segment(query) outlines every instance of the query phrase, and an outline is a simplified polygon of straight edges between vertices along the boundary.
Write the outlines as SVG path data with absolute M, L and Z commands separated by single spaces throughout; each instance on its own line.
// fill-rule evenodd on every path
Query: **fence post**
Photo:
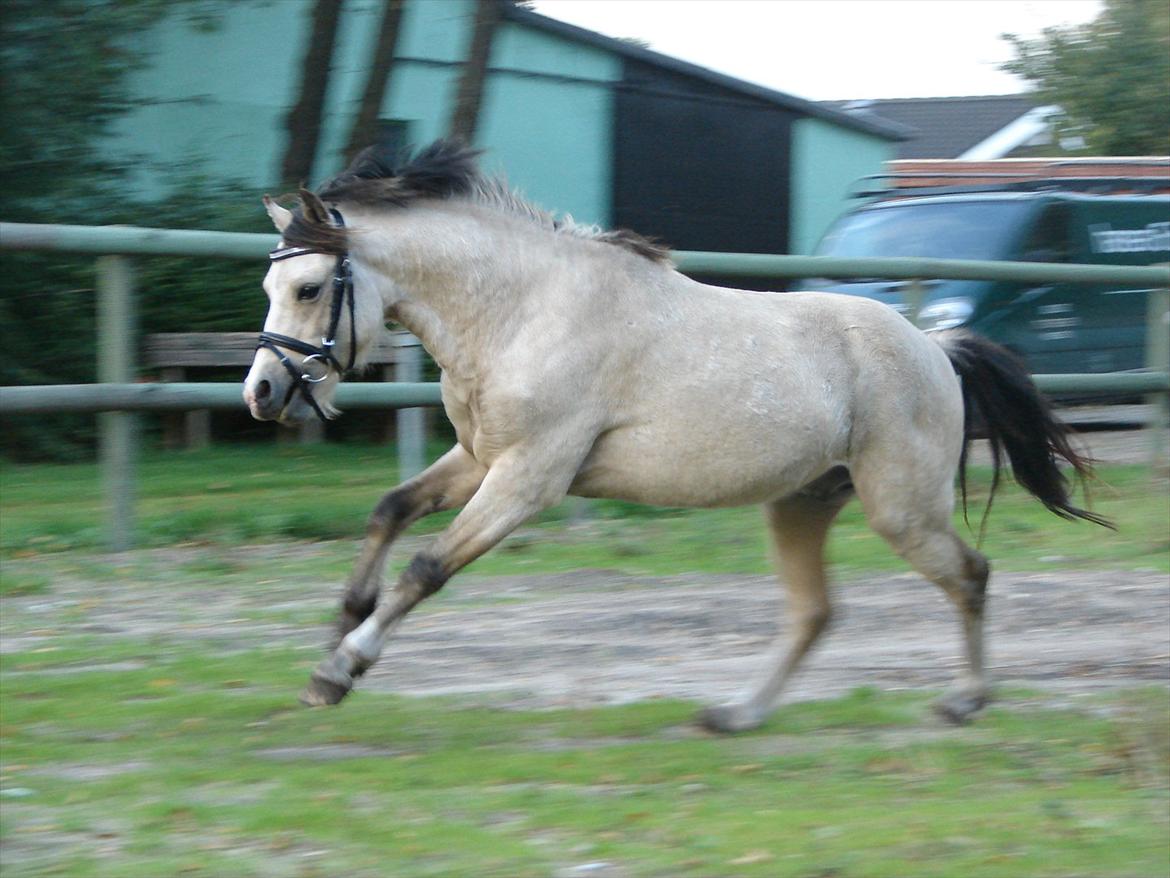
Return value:
M 917 327 L 919 326 L 919 314 L 922 309 L 926 295 L 926 286 L 922 278 L 909 278 L 902 289 L 902 297 L 908 309 L 905 315 L 908 320 Z
M 1170 289 L 1150 290 L 1148 297 L 1146 356 L 1146 366 L 1150 371 L 1163 372 L 1170 370 Z M 1166 434 L 1170 426 L 1170 392 L 1161 392 L 1147 397 L 1152 409 L 1147 426 L 1151 468 L 1168 467 L 1166 440 Z
M 398 408 L 396 418 L 399 470 L 399 480 L 404 481 L 421 472 L 426 467 L 425 452 L 426 429 L 424 408 Z M 420 382 L 422 375 L 421 343 L 418 338 L 407 332 L 399 332 L 393 334 L 393 343 L 397 350 L 395 360 L 395 380 L 399 382 Z
M 100 383 L 130 383 L 136 379 L 135 352 L 135 322 L 132 266 L 126 256 L 101 256 L 97 261 L 97 375 Z M 128 412 L 105 412 L 98 415 L 99 435 L 99 459 L 106 509 L 106 542 L 110 551 L 124 551 L 133 545 L 134 520 L 137 416 Z

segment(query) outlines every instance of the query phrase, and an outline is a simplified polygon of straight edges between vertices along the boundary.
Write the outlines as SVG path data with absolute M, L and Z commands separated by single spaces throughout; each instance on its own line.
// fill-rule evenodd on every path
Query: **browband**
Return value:
M 269 252 L 268 256 L 269 260 L 273 262 L 304 255 L 322 252 L 306 247 L 279 247 Z

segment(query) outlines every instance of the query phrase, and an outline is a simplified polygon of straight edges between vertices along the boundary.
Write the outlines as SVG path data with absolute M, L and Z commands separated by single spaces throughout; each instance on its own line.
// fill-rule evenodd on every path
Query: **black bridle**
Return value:
M 356 332 L 353 284 L 348 253 L 337 254 L 333 274 L 329 329 L 318 347 L 301 340 L 276 333 L 264 331 L 259 334 L 257 350 L 263 348 L 273 352 L 292 379 L 281 408 L 285 408 L 298 390 L 320 419 L 329 420 L 311 393 L 312 386 L 325 380 L 334 368 L 341 376 L 354 366 L 356 354 Z M 333 352 L 342 311 L 347 305 L 350 327 L 350 340 L 347 365 L 343 366 Z M 269 252 L 269 260 L 273 262 L 322 251 L 301 247 L 282 247 Z M 280 348 L 285 348 L 305 355 L 299 369 Z M 325 372 L 314 378 L 308 367 L 309 362 L 324 364 Z M 345 227 L 339 211 L 331 209 L 330 213 L 338 227 Z

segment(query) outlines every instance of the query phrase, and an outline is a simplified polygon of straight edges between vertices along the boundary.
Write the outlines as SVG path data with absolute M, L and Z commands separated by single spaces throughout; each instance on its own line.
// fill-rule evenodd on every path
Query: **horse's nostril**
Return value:
M 268 380 L 262 380 L 257 385 L 255 391 L 255 397 L 258 401 L 267 400 L 271 394 L 271 386 Z

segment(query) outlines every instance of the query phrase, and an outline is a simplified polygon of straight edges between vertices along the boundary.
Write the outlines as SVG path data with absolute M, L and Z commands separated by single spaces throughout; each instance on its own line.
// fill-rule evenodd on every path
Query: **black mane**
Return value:
M 375 146 L 368 147 L 360 153 L 346 170 L 322 184 L 317 191 L 324 200 L 366 204 L 388 203 L 399 207 L 424 197 L 443 198 L 469 194 L 483 182 L 476 161 L 481 151 L 468 147 L 459 140 L 439 139 L 399 166 L 399 157 Z
M 497 179 L 485 177 L 478 169 L 477 160 L 481 152 L 455 139 L 439 139 L 407 159 L 374 145 L 363 150 L 344 171 L 320 185 L 315 194 L 302 192 L 302 205 L 282 234 L 285 245 L 310 248 L 324 253 L 341 254 L 348 250 L 346 230 L 329 222 L 323 206 L 309 205 L 309 201 L 402 207 L 423 199 L 465 198 L 532 221 L 550 231 L 618 246 L 654 262 L 669 264 L 669 249 L 655 241 L 628 230 L 606 231 L 596 227 L 576 225 L 570 218 L 558 220 L 526 201 Z

